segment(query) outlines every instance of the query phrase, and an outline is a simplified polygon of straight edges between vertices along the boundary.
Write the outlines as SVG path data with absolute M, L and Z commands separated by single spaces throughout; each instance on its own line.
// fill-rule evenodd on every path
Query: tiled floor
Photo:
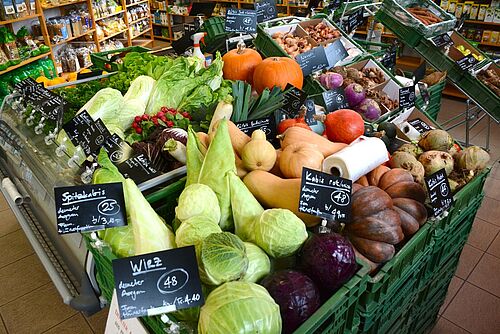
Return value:
M 468 242 L 462 254 L 458 270 L 450 285 L 447 298 L 440 312 L 440 318 L 432 334 L 450 334 L 461 333 L 484 334 L 500 334 L 500 170 L 498 160 L 500 156 L 500 127 L 493 124 L 491 137 L 492 161 L 496 162 L 485 187 L 487 197 L 477 216 Z M 0 197 L 0 283 L 0 334 L 69 333 L 103 333 L 107 315 L 105 310 L 91 317 L 87 317 L 63 304 L 60 297 L 33 251 L 4 199 Z M 440 120 L 448 119 L 464 108 L 463 104 L 454 101 L 444 100 Z M 484 144 L 486 122 L 482 121 L 478 127 L 472 131 L 471 139 L 474 144 Z M 464 139 L 464 127 L 462 126 L 451 131 L 456 138 Z

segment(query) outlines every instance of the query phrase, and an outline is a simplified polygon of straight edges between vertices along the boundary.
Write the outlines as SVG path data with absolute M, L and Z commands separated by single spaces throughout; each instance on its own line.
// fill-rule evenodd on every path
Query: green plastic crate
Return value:
M 492 91 L 473 75 L 467 71 L 462 71 L 455 62 L 454 60 L 444 55 L 442 51 L 434 46 L 429 40 L 423 39 L 414 48 L 427 62 L 440 71 L 447 71 L 447 76 L 456 86 L 460 88 L 477 104 L 491 115 L 498 122 L 500 122 L 500 97 Z M 486 60 L 477 65 L 479 68 L 486 65 L 489 59 Z M 493 64 L 489 66 L 497 66 Z
M 418 261 L 404 271 L 404 274 L 391 284 L 390 288 L 390 292 L 383 296 L 383 298 L 376 303 L 363 308 L 363 299 L 359 311 L 361 321 L 360 331 L 363 333 L 403 333 L 406 329 L 406 323 L 409 321 L 407 312 L 414 304 L 417 299 L 420 286 L 420 279 L 422 272 L 430 258 L 432 250 L 431 245 L 427 245 L 424 250 L 419 256 Z
M 365 263 L 358 261 L 359 269 L 355 275 L 320 307 L 312 316 L 293 333 L 300 334 L 319 333 L 356 334 L 360 319 L 356 312 L 361 295 L 365 293 L 368 276 L 369 266 Z M 96 246 L 96 241 L 91 238 L 89 234 L 84 234 L 88 250 L 93 254 L 96 265 L 96 278 L 103 295 L 107 300 L 111 300 L 114 287 L 114 278 L 112 268 L 112 260 L 117 258 L 106 245 Z M 185 178 L 178 181 L 162 189 L 146 196 L 147 199 L 158 214 L 168 222 L 172 221 L 175 215 L 174 209 L 177 204 L 177 199 L 184 188 Z M 164 333 L 166 325 L 161 320 L 159 315 L 151 317 L 142 317 L 141 320 L 151 333 Z
M 423 98 L 419 95 L 415 101 L 416 107 L 420 110 L 425 110 L 429 117 L 433 119 L 433 120 L 437 120 L 438 114 L 440 112 L 441 106 L 442 93 L 446 85 L 446 80 L 444 80 L 428 88 L 429 98 L 429 103 L 426 109 L 423 108 L 425 104 Z
M 111 62 L 108 57 L 110 55 L 132 52 L 147 52 L 151 50 L 141 46 L 133 46 L 129 47 L 96 53 L 91 53 L 90 55 L 93 67 L 104 70 L 109 71 L 118 71 L 121 65 L 116 62 Z

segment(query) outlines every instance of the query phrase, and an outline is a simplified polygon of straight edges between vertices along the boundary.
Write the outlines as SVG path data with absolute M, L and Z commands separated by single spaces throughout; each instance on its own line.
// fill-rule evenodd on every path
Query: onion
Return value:
M 372 99 L 368 98 L 366 98 L 358 104 L 355 108 L 356 111 L 361 114 L 364 119 L 368 121 L 373 121 L 377 120 L 380 116 L 381 115 L 381 111 L 379 106 L 377 102 Z
M 320 82 L 322 86 L 328 89 L 334 89 L 342 86 L 343 82 L 343 78 L 340 74 L 336 73 L 329 72 L 322 74 L 320 77 Z
M 345 96 L 350 107 L 355 107 L 365 99 L 366 95 L 365 91 L 362 86 L 356 83 L 350 83 L 345 89 Z

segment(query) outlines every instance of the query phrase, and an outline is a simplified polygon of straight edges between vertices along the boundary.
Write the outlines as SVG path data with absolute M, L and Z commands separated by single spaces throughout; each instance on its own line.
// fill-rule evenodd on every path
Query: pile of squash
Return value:
M 414 181 L 413 176 L 407 171 L 401 168 L 391 169 L 385 166 L 379 166 L 354 184 L 352 202 L 352 221 L 345 226 L 345 231 L 349 239 L 360 254 L 373 263 L 383 263 L 389 261 L 395 255 L 395 246 L 409 239 L 427 220 L 427 210 L 424 204 L 426 197 L 426 192 L 420 184 Z

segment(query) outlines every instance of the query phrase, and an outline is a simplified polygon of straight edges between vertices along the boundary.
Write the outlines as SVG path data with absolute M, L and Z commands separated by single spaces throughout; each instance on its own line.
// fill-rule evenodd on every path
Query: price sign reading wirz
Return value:
M 113 270 L 121 319 L 134 318 L 144 316 L 150 316 L 203 305 L 204 304 L 194 245 L 175 249 L 113 260 Z
M 95 231 L 107 228 L 127 225 L 125 206 L 122 183 L 113 183 L 64 187 L 55 187 L 54 190 L 56 206 L 57 230 L 59 234 L 64 234 Z
M 448 180 L 446 173 L 444 168 L 425 178 L 425 182 L 428 190 L 430 201 L 433 211 L 434 216 L 437 217 L 450 208 L 453 203 L 453 196 Z
M 344 178 L 334 176 L 318 171 L 306 168 L 303 168 L 299 203 L 299 212 L 303 212 L 309 214 L 321 217 L 325 219 L 330 219 L 338 221 L 350 221 L 352 202 L 351 203 L 352 186 L 352 181 Z
M 228 8 L 226 14 L 225 27 L 225 31 L 228 32 L 254 33 L 256 33 L 257 17 L 257 12 L 254 10 L 244 9 L 240 9 Z

